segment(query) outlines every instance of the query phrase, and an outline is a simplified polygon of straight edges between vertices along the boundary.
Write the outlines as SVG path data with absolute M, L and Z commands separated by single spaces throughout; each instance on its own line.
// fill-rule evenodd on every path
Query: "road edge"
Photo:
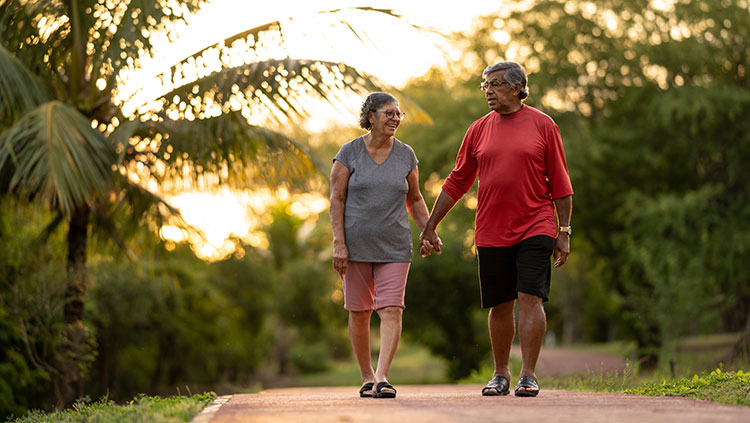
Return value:
M 232 395 L 226 395 L 218 397 L 213 401 L 202 409 L 189 423 L 209 423 L 218 410 L 227 402 L 231 399 Z

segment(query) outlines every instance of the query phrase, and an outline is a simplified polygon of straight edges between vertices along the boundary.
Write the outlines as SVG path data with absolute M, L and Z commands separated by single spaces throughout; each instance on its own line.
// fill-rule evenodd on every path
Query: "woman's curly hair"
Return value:
M 380 109 L 383 105 L 398 101 L 396 98 L 389 94 L 382 92 L 375 92 L 368 95 L 365 99 L 361 107 L 359 124 L 361 128 L 368 130 L 372 128 L 372 125 L 369 120 L 369 112 L 374 112 Z

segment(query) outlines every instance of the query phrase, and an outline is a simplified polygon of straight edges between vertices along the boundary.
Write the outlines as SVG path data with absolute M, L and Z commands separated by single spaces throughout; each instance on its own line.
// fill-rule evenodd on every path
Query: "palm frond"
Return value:
M 0 4 L 0 43 L 28 69 L 34 74 L 42 76 L 48 81 L 48 85 L 58 86 L 57 81 L 63 80 L 68 76 L 62 69 L 68 58 L 69 52 L 67 39 L 70 32 L 69 21 L 64 3 L 60 0 L 43 0 L 15 1 L 9 0 Z
M 290 138 L 265 128 L 250 125 L 240 113 L 232 112 L 214 118 L 193 120 L 131 121 L 122 125 L 111 135 L 125 163 L 140 162 L 149 165 L 144 168 L 152 171 L 151 177 L 159 180 L 179 183 L 187 178 L 207 188 L 221 184 L 236 189 L 243 189 L 285 185 L 290 186 L 304 186 L 315 175 L 318 167 L 309 151 Z
M 202 0 L 181 1 L 179 9 L 169 2 L 149 0 L 132 0 L 126 3 L 108 3 L 97 2 L 91 9 L 89 17 L 94 20 L 90 22 L 88 54 L 92 62 L 90 82 L 94 84 L 101 78 L 107 82 L 103 95 L 110 95 L 112 87 L 116 86 L 118 73 L 125 68 L 131 66 L 139 67 L 140 57 L 151 55 L 153 47 L 152 42 L 153 34 L 160 32 L 171 38 L 176 37 L 175 30 L 177 22 L 184 22 L 187 15 L 195 12 L 209 1 Z M 91 92 L 97 92 L 96 86 L 92 85 Z M 93 19 L 95 14 L 98 18 Z
M 110 196 L 99 196 L 92 206 L 92 222 L 93 234 L 105 242 L 113 244 L 117 250 L 133 260 L 136 256 L 129 246 L 134 238 L 141 238 L 144 228 L 153 233 L 165 225 L 172 225 L 192 232 L 205 239 L 205 234 L 199 229 L 194 227 L 186 222 L 177 208 L 168 203 L 163 197 L 131 181 L 125 176 L 116 173 L 114 180 L 114 189 Z M 153 239 L 153 236 L 148 236 L 144 239 Z
M 155 77 L 164 87 L 165 97 L 170 98 L 169 91 L 177 90 L 184 85 L 193 86 L 195 81 L 215 71 L 212 62 L 218 58 L 222 60 L 222 68 L 230 67 L 234 69 L 245 68 L 256 63 L 272 63 L 276 61 L 283 61 L 284 57 L 269 55 L 268 49 L 278 48 L 284 50 L 284 36 L 281 26 L 281 21 L 276 20 L 241 32 L 225 39 L 216 44 L 203 48 L 180 61 L 163 73 Z M 381 14 L 398 19 L 401 17 L 391 10 L 366 7 L 352 7 L 318 12 L 315 15 L 327 18 L 321 25 L 326 26 L 339 26 L 352 32 L 356 38 L 362 41 L 363 45 L 367 45 L 368 32 L 347 20 L 346 13 L 357 12 L 372 14 Z M 159 97 L 161 93 L 154 93 L 152 86 L 143 86 L 128 95 L 124 101 L 137 108 L 149 101 Z M 224 60 L 239 55 L 245 57 L 244 66 L 233 66 Z M 308 63 L 327 63 L 322 61 L 307 60 Z M 267 34 L 279 34 L 277 41 L 273 41 L 274 37 Z M 269 80 L 271 86 L 276 84 L 273 80 Z M 270 68 L 260 66 L 262 71 Z M 404 22 L 405 25 L 415 26 Z M 231 59 L 234 63 L 237 59 Z
M 94 197 L 105 192 L 110 186 L 115 150 L 102 133 L 92 128 L 88 119 L 75 109 L 57 101 L 51 101 L 33 109 L 0 135 L 0 174 L 10 175 L 8 189 L 24 197 L 37 198 L 68 217 L 77 206 L 85 205 Z
M 27 111 L 46 101 L 46 93 L 40 81 L 16 58 L 4 46 L 0 45 L 0 125 L 6 127 L 10 125 Z
M 387 87 L 386 83 L 346 65 L 338 63 L 286 58 L 286 59 L 261 61 L 215 72 L 190 84 L 172 90 L 160 97 L 160 102 L 166 106 L 158 113 L 162 116 L 177 117 L 181 115 L 189 119 L 193 117 L 203 118 L 223 112 L 241 109 L 245 106 L 249 107 L 247 113 L 262 116 L 265 120 L 285 124 L 292 118 L 311 116 L 302 103 L 309 98 L 320 98 L 336 106 L 337 95 L 346 89 L 356 92 L 370 91 Z

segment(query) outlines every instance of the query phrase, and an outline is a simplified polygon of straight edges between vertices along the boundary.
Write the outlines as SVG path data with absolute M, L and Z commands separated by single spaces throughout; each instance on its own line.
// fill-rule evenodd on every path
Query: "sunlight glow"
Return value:
M 179 209 L 186 223 L 200 230 L 202 233 L 168 224 L 161 228 L 159 233 L 162 239 L 174 243 L 189 242 L 197 256 L 208 261 L 222 260 L 236 253 L 241 243 L 259 249 L 268 249 L 269 242 L 263 228 L 273 222 L 267 209 L 280 201 L 287 201 L 291 203 L 287 210 L 292 215 L 304 221 L 302 230 L 309 232 L 320 213 L 328 208 L 328 199 L 319 194 L 313 193 L 292 194 L 284 188 L 273 191 L 263 190 L 252 192 L 237 192 L 225 189 L 215 193 L 187 192 L 167 197 L 167 201 Z
M 474 16 L 495 11 L 499 5 L 483 0 L 464 0 L 461 8 L 440 5 L 424 0 L 401 2 L 385 0 L 362 1 L 327 0 L 323 1 L 291 0 L 261 3 L 242 0 L 214 0 L 193 16 L 173 1 L 162 0 L 168 4 L 169 13 L 186 16 L 187 24 L 179 24 L 168 32 L 147 33 L 154 48 L 154 57 L 127 58 L 127 68 L 117 76 L 117 86 L 113 88 L 114 101 L 128 118 L 140 114 L 142 120 L 158 121 L 157 112 L 163 111 L 168 119 L 203 119 L 232 111 L 239 112 L 252 124 L 286 131 L 297 125 L 286 116 L 291 107 L 306 112 L 310 117 L 300 125 L 310 131 L 317 131 L 332 123 L 355 122 L 362 95 L 343 90 L 351 81 L 335 68 L 331 71 L 319 65 L 317 75 L 315 61 L 299 75 L 281 67 L 271 69 L 280 85 L 276 93 L 265 82 L 243 91 L 239 85 L 232 86 L 230 98 L 218 98 L 215 92 L 198 86 L 201 79 L 223 68 L 233 68 L 268 59 L 301 58 L 345 63 L 399 87 L 410 78 L 424 74 L 432 65 L 444 62 L 447 53 L 443 38 L 436 32 L 421 32 L 406 25 L 394 25 L 393 17 L 347 10 L 346 18 L 355 27 L 370 28 L 367 33 L 355 33 L 336 15 L 315 12 L 355 6 L 392 9 L 413 24 L 447 33 L 468 28 Z M 198 256 L 206 260 L 220 260 L 230 256 L 243 254 L 242 244 L 262 249 L 268 248 L 268 240 L 262 228 L 270 223 L 267 208 L 279 201 L 292 201 L 287 212 L 304 221 L 300 232 L 310 232 L 318 215 L 328 208 L 328 200 L 319 193 L 291 194 L 285 190 L 246 192 L 206 190 L 213 182 L 210 177 L 196 185 L 178 181 L 170 187 L 156 181 L 153 174 L 164 174 L 164 164 L 156 154 L 163 141 L 157 136 L 152 139 L 133 138 L 129 145 L 141 156 L 137 164 L 117 170 L 132 181 L 162 195 L 180 210 L 184 219 L 193 229 L 171 224 L 160 228 L 159 234 L 170 249 L 186 241 Z M 92 37 L 99 37 L 99 32 L 116 31 L 123 18 L 125 9 L 104 7 L 95 3 L 91 12 L 96 22 Z M 304 95 L 294 97 L 289 104 L 278 100 L 304 86 L 301 77 L 331 85 L 328 102 Z M 279 24 L 257 37 L 240 38 L 225 46 L 219 43 L 230 36 L 276 20 Z M 182 175 L 189 176 L 194 170 L 187 157 L 183 157 Z M 111 132 L 119 123 L 106 125 L 95 121 L 91 125 Z M 187 96 L 166 95 L 179 87 Z M 96 87 L 106 89 L 107 80 L 96 80 Z M 169 144 L 162 157 L 167 161 L 172 155 Z M 503 31 L 496 35 L 505 42 L 511 41 Z

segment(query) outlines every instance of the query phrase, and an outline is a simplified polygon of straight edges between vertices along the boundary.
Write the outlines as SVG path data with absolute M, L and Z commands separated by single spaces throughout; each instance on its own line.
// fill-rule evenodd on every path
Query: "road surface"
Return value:
M 605 393 L 583 393 L 542 389 L 538 398 L 520 398 L 512 395 L 501 397 L 481 397 L 479 385 L 400 385 L 396 399 L 358 398 L 358 386 L 269 389 L 256 394 L 238 394 L 220 397 L 194 418 L 192 423 L 302 423 L 391 422 L 426 423 L 510 422 L 554 422 L 558 423 L 607 422 L 652 422 L 667 423 L 712 422 L 750 422 L 750 407 L 724 405 L 687 398 L 669 397 L 650 397 Z

